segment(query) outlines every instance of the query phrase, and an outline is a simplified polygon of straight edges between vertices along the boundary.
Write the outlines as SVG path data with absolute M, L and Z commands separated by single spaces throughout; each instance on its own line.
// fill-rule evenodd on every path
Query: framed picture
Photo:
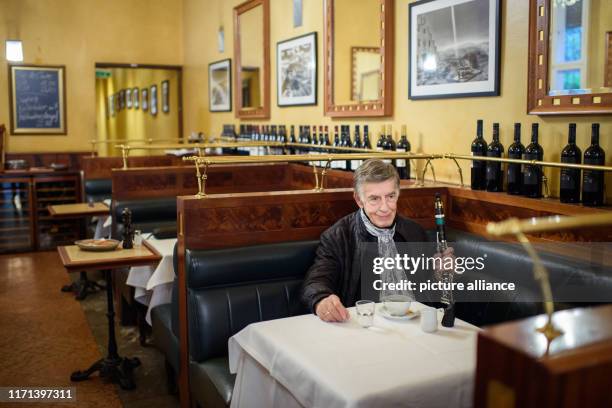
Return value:
M 227 59 L 209 64 L 209 112 L 228 112 L 232 110 L 231 91 L 231 59 Z
M 423 0 L 409 4 L 409 86 L 408 93 L 410 99 L 428 99 L 499 95 L 500 83 L 500 0 Z
M 150 88 L 150 111 L 151 115 L 156 116 L 158 111 L 157 92 L 157 85 L 152 85 Z
M 169 80 L 164 80 L 166 81 L 162 81 L 161 85 L 162 97 L 162 112 L 167 113 L 169 113 L 170 109 L 169 104 Z
M 125 90 L 121 90 L 118 92 L 119 96 L 119 111 L 123 110 L 125 107 Z
M 126 98 L 126 107 L 130 109 L 132 108 L 132 91 L 129 87 L 125 92 Z
M 139 89 L 140 88 L 136 87 L 132 89 L 132 104 L 135 110 L 139 108 Z
M 313 32 L 305 35 L 277 43 L 277 100 L 278 106 L 316 105 L 317 101 L 317 33 Z
M 141 107 L 143 111 L 147 111 L 148 109 L 148 90 L 147 88 L 143 88 L 141 91 Z
M 57 66 L 15 65 L 9 65 L 9 95 L 11 134 L 18 135 L 36 135 L 45 134 L 63 135 L 67 134 L 65 90 L 65 66 Z

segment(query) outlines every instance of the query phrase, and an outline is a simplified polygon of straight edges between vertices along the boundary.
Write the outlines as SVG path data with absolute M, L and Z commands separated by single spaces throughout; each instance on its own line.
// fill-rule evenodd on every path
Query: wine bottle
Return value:
M 338 126 L 334 126 L 334 137 L 333 146 L 336 147 L 340 146 L 340 141 L 338 129 Z M 340 167 L 340 163 L 342 163 L 338 160 L 334 160 L 331 167 L 335 169 L 339 169 Z M 338 150 L 335 149 L 331 151 L 334 153 L 338 153 Z
M 494 192 L 503 192 L 503 174 L 502 163 L 500 162 L 487 161 L 486 166 L 486 173 L 487 191 Z M 504 149 L 503 145 L 499 141 L 499 123 L 493 123 L 493 140 L 489 145 L 487 149 L 487 157 L 495 157 L 499 158 L 503 157 Z
M 331 146 L 330 139 L 329 140 L 328 126 L 325 126 L 324 135 L 323 145 L 325 146 L 324 152 L 326 153 L 330 153 L 329 145 L 330 146 Z M 333 168 L 333 160 L 330 164 L 330 167 Z
M 410 161 L 407 159 L 396 159 L 396 165 L 400 179 L 410 179 Z M 402 125 L 401 131 L 401 135 L 400 139 L 397 144 L 396 152 L 410 152 L 411 148 L 410 144 L 407 138 L 406 129 L 406 125 Z
M 385 147 L 385 150 L 390 152 L 394 152 L 396 148 L 396 144 L 393 138 L 393 135 L 392 126 L 388 124 L 387 131 Z M 396 163 L 395 160 L 389 159 L 387 159 L 389 163 L 390 163 L 396 167 Z
M 343 147 L 347 147 L 347 148 L 351 146 L 350 131 L 350 127 L 347 125 L 342 126 L 343 129 L 341 141 L 341 146 Z M 344 170 L 349 171 L 351 171 L 351 160 L 345 160 L 344 169 Z M 350 151 L 346 151 L 346 150 L 341 153 L 350 153 Z
M 486 190 L 486 167 L 485 162 L 481 161 L 473 160 L 471 167 L 471 188 L 475 190 Z M 487 144 L 483 136 L 483 120 L 477 120 L 477 134 L 471 145 L 471 150 L 472 156 L 486 156 Z
M 578 203 L 580 200 L 581 169 L 567 168 L 561 168 L 560 175 L 560 201 L 564 203 Z M 569 123 L 568 139 L 568 143 L 563 149 L 561 153 L 561 162 L 564 163 L 581 164 L 582 154 L 581 150 L 576 144 L 576 123 Z
M 289 143 L 296 143 L 295 132 L 295 126 L 291 124 L 290 129 Z M 296 149 L 292 146 L 290 146 L 288 150 L 289 154 L 291 155 L 295 155 L 296 153 Z
M 585 169 L 583 172 L 582 201 L 585 206 L 601 206 L 604 202 L 604 172 L 600 170 L 591 170 Z M 605 152 L 599 145 L 599 123 L 592 124 L 591 145 L 584 151 L 584 164 L 593 165 L 605 165 Z
M 371 142 L 369 136 L 369 129 L 368 125 L 364 125 L 364 136 L 363 141 L 362 148 L 371 150 L 372 149 Z
M 507 193 L 513 195 L 522 195 L 522 173 L 520 164 L 515 164 L 509 163 L 507 169 Z M 521 123 L 514 123 L 514 141 L 510 146 L 508 150 L 508 158 L 513 159 L 522 159 L 525 148 L 521 141 Z
M 523 168 L 523 193 L 526 197 L 535 198 L 542 198 L 542 176 L 543 174 L 541 165 L 536 165 L 526 164 Z M 543 149 L 538 142 L 538 133 L 539 125 L 535 122 L 532 127 L 531 143 L 527 146 L 523 155 L 523 160 L 532 160 L 543 161 Z
M 353 148 L 361 148 L 361 143 L 360 129 L 359 125 L 356 125 L 355 128 L 354 137 L 352 145 Z M 351 170 L 355 171 L 361 165 L 362 161 L 360 160 L 352 160 L 351 163 Z M 359 153 L 358 151 L 354 151 L 350 153 Z
M 443 202 L 439 193 L 436 192 L 434 204 L 435 215 L 437 252 L 441 254 L 448 248 L 445 229 L 445 218 Z M 454 303 L 455 305 L 454 298 L 452 289 L 444 288 L 442 292 L 441 303 L 445 305 L 445 310 L 441 324 L 445 327 L 453 327 L 455 318 Z M 444 270 L 441 274 L 441 279 L 445 286 L 450 286 L 453 281 L 453 271 Z

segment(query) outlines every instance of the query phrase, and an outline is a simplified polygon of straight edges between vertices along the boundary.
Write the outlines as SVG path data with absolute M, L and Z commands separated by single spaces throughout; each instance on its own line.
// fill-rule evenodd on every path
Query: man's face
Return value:
M 356 191 L 354 197 L 359 207 L 364 209 L 365 213 L 375 226 L 382 228 L 390 227 L 395 219 L 397 208 L 397 201 L 399 193 L 394 179 L 390 179 L 383 182 L 377 183 L 364 183 L 361 187 L 360 193 Z

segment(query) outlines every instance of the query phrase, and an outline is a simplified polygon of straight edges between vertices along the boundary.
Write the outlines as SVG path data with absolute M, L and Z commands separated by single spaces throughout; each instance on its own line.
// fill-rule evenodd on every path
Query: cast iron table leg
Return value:
M 106 288 L 94 281 L 89 280 L 85 271 L 80 272 L 80 276 L 79 280 L 69 285 L 64 285 L 61 289 L 62 292 L 75 292 L 75 300 L 81 300 L 85 299 L 88 295 L 97 291 L 98 290 Z
M 112 270 L 104 271 L 106 278 L 107 308 L 108 326 L 108 352 L 106 357 L 95 362 L 87 369 L 83 371 L 77 371 L 71 374 L 71 381 L 82 381 L 88 378 L 92 374 L 98 371 L 101 377 L 114 383 L 118 383 L 122 389 L 130 390 L 135 388 L 135 384 L 133 378 L 133 369 L 141 364 L 139 358 L 123 358 L 118 355 L 115 333 L 113 296 L 112 291 Z

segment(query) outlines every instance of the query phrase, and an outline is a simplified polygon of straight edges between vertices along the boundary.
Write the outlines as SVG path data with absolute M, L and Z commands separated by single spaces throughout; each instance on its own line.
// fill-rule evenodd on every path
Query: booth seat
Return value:
M 161 232 L 155 235 L 160 239 L 176 237 L 176 197 L 165 197 L 161 198 L 151 198 L 135 200 L 115 200 L 113 210 L 113 238 L 120 239 L 123 228 L 122 219 L 122 213 L 125 208 L 130 208 L 132 215 L 132 222 L 136 230 L 140 230 L 144 233 Z
M 111 199 L 112 193 L 112 179 L 91 179 L 89 180 L 85 180 L 83 184 L 85 200 L 87 202 L 93 201 L 94 202 L 102 202 L 107 199 Z
M 318 241 L 305 241 L 216 250 L 187 250 L 185 255 L 188 292 L 190 343 L 190 385 L 193 398 L 203 407 L 221 407 L 229 405 L 235 377 L 229 373 L 227 343 L 229 338 L 250 323 L 296 315 L 309 312 L 299 301 L 300 285 L 315 256 Z M 519 285 L 534 287 L 531 261 L 519 245 L 500 245 L 473 234 L 449 229 L 447 234 L 457 256 L 480 256 L 487 252 L 487 269 L 480 273 L 471 273 L 460 279 L 485 279 L 493 281 L 511 277 Z M 541 302 L 509 296 L 505 298 L 497 298 L 493 301 L 457 304 L 457 317 L 479 326 L 532 316 L 543 312 Z M 172 304 L 158 306 L 152 310 L 153 331 L 156 344 L 165 355 L 171 379 L 179 370 L 178 288 L 175 281 Z M 608 277 L 587 271 L 583 263 L 552 255 L 542 257 L 554 284 L 568 283 L 578 279 L 587 279 L 594 290 L 612 291 L 612 281 Z M 564 303 L 556 306 L 563 308 L 585 305 L 576 303 Z M 431 240 L 435 239 L 435 231 L 428 231 Z

